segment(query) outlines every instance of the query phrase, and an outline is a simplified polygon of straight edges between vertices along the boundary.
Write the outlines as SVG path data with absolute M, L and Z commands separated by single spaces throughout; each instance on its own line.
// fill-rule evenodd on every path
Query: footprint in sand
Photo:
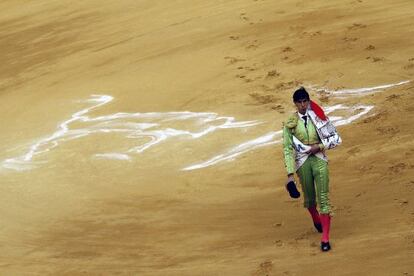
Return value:
M 409 65 L 405 65 L 403 68 L 403 69 L 408 70 L 410 70 L 414 68 L 414 64 L 407 64 Z
M 358 23 L 354 23 L 353 25 L 347 27 L 348 30 L 356 30 L 363 29 L 367 27 L 367 25 Z
M 365 191 L 362 192 L 355 195 L 356 199 L 358 197 L 360 197 L 366 193 Z
M 344 213 L 348 214 L 352 213 L 352 207 L 348 205 L 344 205 L 344 206 L 335 207 L 335 206 L 332 208 L 335 214 L 336 213 Z
M 406 163 L 402 163 L 402 162 L 389 167 L 390 172 L 393 174 L 398 174 L 405 170 L 408 167 Z
M 276 77 L 280 76 L 280 72 L 279 72 L 276 70 L 270 70 L 272 71 L 268 71 L 266 76 L 267 78 L 272 77 Z
M 368 60 L 370 60 L 375 63 L 376 62 L 385 61 L 385 58 L 383 57 L 373 57 L 369 56 L 365 58 Z
M 398 127 L 393 127 L 387 126 L 389 127 L 383 126 L 385 127 L 380 127 L 376 128 L 376 131 L 382 135 L 389 135 L 393 136 L 401 131 L 399 129 Z
M 354 155 L 360 152 L 360 151 L 359 147 L 354 147 L 347 151 L 348 154 L 353 155 Z
M 242 75 L 238 74 L 237 73 L 236 78 L 242 79 L 240 80 L 244 80 L 244 82 L 248 83 L 253 81 L 254 80 L 249 78 L 245 75 Z
M 283 223 L 281 222 L 276 222 L 278 223 L 274 223 L 273 222 L 272 227 L 276 228 L 284 226 L 283 225 Z
M 319 247 L 319 244 L 315 242 L 311 242 L 310 246 L 313 247 Z
M 370 51 L 371 51 L 376 49 L 377 48 L 373 45 L 369 45 L 364 49 Z
M 374 166 L 370 164 L 368 165 L 364 165 L 358 168 L 359 171 L 362 172 L 366 172 L 372 170 Z
M 404 206 L 408 204 L 410 202 L 406 199 L 401 199 L 397 202 L 402 206 Z
M 239 79 L 244 81 L 245 82 L 252 82 L 253 80 L 249 78 L 245 75 L 242 75 L 238 74 L 237 73 L 236 78 L 240 78 Z
M 389 114 L 385 111 L 381 111 L 383 112 L 380 112 L 372 116 L 370 116 L 368 117 L 363 120 L 362 119 L 362 123 L 367 124 L 365 123 L 370 123 L 375 122 L 382 119 L 382 120 L 386 119 L 386 118 L 388 115 Z
M 226 60 L 227 60 L 229 65 L 244 61 L 246 60 L 241 58 L 235 57 L 227 56 L 223 58 Z
M 286 47 L 284 47 L 281 52 L 285 55 L 281 57 L 282 62 L 283 61 L 286 61 L 291 57 L 288 55 L 294 52 L 294 49 L 288 46 Z
M 296 241 L 306 240 L 313 236 L 316 232 L 316 231 L 313 227 L 312 229 L 305 232 L 301 234 L 295 238 L 293 239 Z
M 258 46 L 254 44 L 251 44 L 247 46 L 246 47 L 245 49 L 249 50 L 253 49 L 254 50 L 258 48 Z
M 276 111 L 281 114 L 284 114 L 285 113 L 284 108 L 282 105 L 275 105 L 277 106 L 272 106 L 271 109 Z
M 275 96 L 270 94 L 264 95 L 262 95 L 258 93 L 250 93 L 249 96 L 255 100 L 255 104 L 258 105 L 263 105 L 271 103 L 275 103 L 281 100 Z
M 294 51 L 293 48 L 292 48 L 288 46 L 282 49 L 282 51 L 283 53 L 292 52 Z
M 283 244 L 282 240 L 276 240 L 272 242 L 274 243 L 272 244 L 274 244 L 278 247 L 284 246 L 283 245 Z
M 281 82 L 275 85 L 273 89 L 276 90 L 283 90 L 292 89 L 292 88 L 297 86 L 302 82 L 298 80 L 294 80 L 296 81 L 282 82 Z
M 247 66 L 245 67 L 244 67 L 246 71 L 255 71 L 258 69 L 256 68 Z
M 301 36 L 302 37 L 310 37 L 311 39 L 315 37 L 317 37 L 323 34 L 322 33 L 321 31 L 309 32 L 306 31 L 302 33 Z
M 354 42 L 360 39 L 356 37 L 345 37 L 341 39 L 346 42 Z
M 409 62 L 411 63 L 409 63 L 404 66 L 403 65 L 403 69 L 408 70 L 410 70 L 414 68 L 414 64 L 413 59 L 410 59 Z
M 258 48 L 259 47 L 258 42 L 259 41 L 255 40 L 251 42 L 250 43 L 249 45 L 245 47 L 245 49 L 250 50 L 254 50 Z
M 265 276 L 270 275 L 268 274 L 272 272 L 274 266 L 272 261 L 268 260 L 265 261 L 261 263 L 260 264 L 258 268 L 253 274 L 255 276 Z
M 389 101 L 397 100 L 401 98 L 401 95 L 391 94 L 391 95 L 386 97 L 386 100 Z
M 249 19 L 246 15 L 246 13 L 240 13 L 240 18 L 245 21 L 249 21 Z

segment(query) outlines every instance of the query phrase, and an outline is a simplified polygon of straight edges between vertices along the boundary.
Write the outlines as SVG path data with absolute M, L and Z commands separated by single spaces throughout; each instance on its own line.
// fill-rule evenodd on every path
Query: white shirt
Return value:
M 310 121 L 309 120 L 309 116 L 307 110 L 305 114 L 301 114 L 300 112 L 297 112 L 300 119 L 305 123 L 305 121 L 303 117 L 303 116 L 307 116 L 307 121 L 306 122 Z

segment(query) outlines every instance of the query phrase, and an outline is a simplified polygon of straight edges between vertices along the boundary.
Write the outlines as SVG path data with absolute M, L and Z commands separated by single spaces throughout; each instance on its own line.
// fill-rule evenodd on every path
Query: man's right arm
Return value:
M 283 145 L 284 157 L 285 165 L 287 172 L 288 176 L 293 176 L 293 175 L 295 171 L 295 155 L 293 145 L 293 136 L 289 128 L 285 125 L 283 127 Z

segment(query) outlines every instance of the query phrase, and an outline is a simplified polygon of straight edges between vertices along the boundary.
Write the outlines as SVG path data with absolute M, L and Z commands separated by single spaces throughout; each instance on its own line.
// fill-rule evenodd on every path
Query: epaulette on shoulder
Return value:
M 284 124 L 286 127 L 292 129 L 290 128 L 295 128 L 297 125 L 298 121 L 298 117 L 296 112 L 295 112 L 291 114 L 285 122 Z

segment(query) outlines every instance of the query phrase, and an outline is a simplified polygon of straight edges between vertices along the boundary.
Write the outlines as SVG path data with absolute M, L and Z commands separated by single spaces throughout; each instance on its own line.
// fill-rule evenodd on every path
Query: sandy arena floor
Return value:
M 1 1 L 0 36 L 0 102 L 2 134 L 0 138 L 0 219 L 0 275 L 359 275 L 414 275 L 414 128 L 414 2 L 410 0 L 290 1 L 251 0 L 91 1 L 8 1 Z M 291 92 L 300 85 L 307 87 L 313 99 L 325 107 L 337 125 L 344 142 L 340 147 L 329 152 L 332 203 L 334 211 L 331 235 L 333 251 L 322 254 L 319 249 L 319 238 L 301 201 L 290 199 L 284 189 L 285 175 L 280 139 L 281 124 L 293 109 Z

